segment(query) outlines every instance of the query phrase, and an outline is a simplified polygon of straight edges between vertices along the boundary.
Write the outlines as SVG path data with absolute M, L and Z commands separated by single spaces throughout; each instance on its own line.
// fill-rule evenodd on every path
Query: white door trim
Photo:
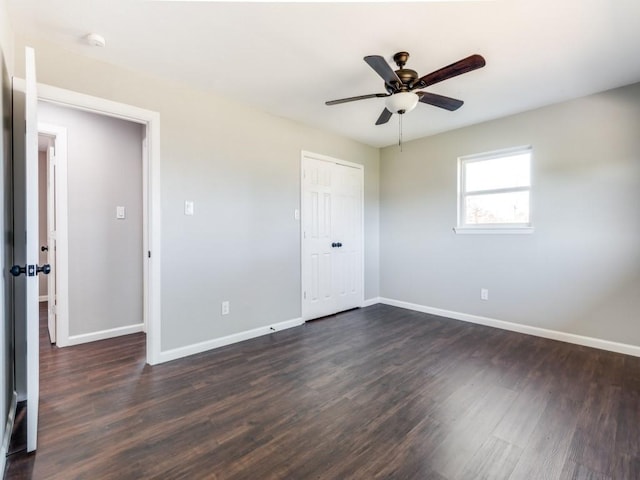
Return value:
M 364 170 L 364 165 L 336 158 L 321 154 L 314 153 L 309 151 L 302 150 L 301 155 L 301 165 L 304 158 L 311 158 L 328 162 L 342 165 L 362 170 Z M 301 173 L 301 180 L 302 178 L 302 171 Z
M 53 275 L 51 273 L 46 277 L 47 297 L 48 302 L 47 307 L 47 324 L 51 343 L 56 343 L 57 334 L 56 305 L 56 283 L 57 269 L 55 264 L 56 258 L 56 244 L 55 207 L 57 203 L 55 194 L 56 190 L 55 185 L 56 160 L 55 155 L 55 139 L 49 139 L 46 151 L 46 228 L 47 235 L 46 238 L 47 251 L 46 256 L 46 262 L 50 265 Z M 42 236 L 41 231 L 38 236 Z M 40 139 L 40 132 L 38 136 Z
M 146 127 L 146 143 L 142 153 L 147 155 L 143 160 L 143 170 L 146 180 L 143 184 L 143 197 L 146 201 L 147 208 L 146 215 L 143 215 L 143 231 L 147 232 L 143 239 L 144 245 L 143 254 L 146 265 L 143 271 L 147 274 L 144 279 L 143 291 L 145 292 L 144 321 L 146 328 L 146 347 L 147 363 L 154 365 L 159 362 L 161 343 L 161 209 L 160 182 L 160 113 L 48 85 L 38 84 L 38 99 L 63 106 L 91 112 L 122 119 L 141 124 Z M 15 78 L 14 84 L 18 90 L 24 89 L 24 80 Z
M 304 209 L 302 208 L 304 203 L 304 162 L 305 158 L 310 158 L 337 164 L 357 169 L 362 171 L 361 208 L 361 239 L 360 252 L 361 274 L 361 296 L 359 306 L 363 306 L 365 285 L 364 281 L 365 275 L 364 248 L 364 211 L 365 207 L 364 198 L 364 165 L 304 150 L 302 150 L 300 160 L 300 205 L 299 209 L 300 213 L 300 276 L 301 274 L 300 285 L 301 317 L 303 321 L 312 319 L 304 309 L 305 304 L 304 299 L 305 286 L 304 255 Z

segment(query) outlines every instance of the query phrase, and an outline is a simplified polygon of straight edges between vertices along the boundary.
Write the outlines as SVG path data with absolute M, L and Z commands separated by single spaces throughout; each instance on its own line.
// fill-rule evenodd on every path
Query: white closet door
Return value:
M 304 155 L 302 165 L 302 315 L 305 320 L 324 316 L 358 306 L 362 303 L 362 193 L 363 173 L 361 168 L 344 165 L 331 160 Z
M 336 303 L 336 311 L 341 311 L 360 306 L 362 299 L 362 171 L 348 166 L 334 165 L 334 170 L 337 174 L 333 192 L 333 239 L 340 246 L 334 249 L 334 292 Z
M 311 158 L 305 158 L 303 164 L 303 206 L 302 210 L 303 248 L 303 309 L 306 314 L 307 318 L 315 318 L 332 313 L 335 302 L 333 294 L 333 250 L 331 246 L 332 230 L 332 164 Z

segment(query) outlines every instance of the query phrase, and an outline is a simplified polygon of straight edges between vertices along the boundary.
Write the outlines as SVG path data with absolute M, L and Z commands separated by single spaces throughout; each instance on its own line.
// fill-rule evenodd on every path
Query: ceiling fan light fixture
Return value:
M 419 99 L 418 94 L 411 92 L 398 92 L 386 98 L 385 103 L 387 109 L 393 113 L 402 114 L 406 113 L 414 109 L 418 103 Z

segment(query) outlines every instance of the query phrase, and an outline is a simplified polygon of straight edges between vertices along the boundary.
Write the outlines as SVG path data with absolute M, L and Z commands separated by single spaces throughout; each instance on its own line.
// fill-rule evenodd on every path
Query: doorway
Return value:
M 153 365 L 160 362 L 161 343 L 160 339 L 161 317 L 161 264 L 160 163 L 160 115 L 156 112 L 48 85 L 37 84 L 37 97 L 39 101 L 120 119 L 124 119 L 141 125 L 143 129 L 142 162 L 143 214 L 143 253 L 144 257 L 143 274 L 143 315 L 146 332 L 146 363 Z M 24 79 L 13 78 L 14 98 L 16 91 L 23 95 L 26 90 L 26 83 Z M 24 362 L 19 360 L 27 355 L 18 351 L 15 356 L 19 377 L 24 378 L 23 372 Z M 62 347 L 58 327 L 57 343 Z M 15 332 L 20 338 L 25 337 L 24 332 Z M 58 241 L 63 229 L 59 229 Z M 62 177 L 62 170 L 57 173 Z M 58 293 L 62 286 L 58 285 Z M 58 226 L 61 219 L 57 218 Z M 58 315 L 62 313 L 59 308 Z
M 131 106 L 36 83 L 35 74 L 35 52 L 28 46 L 25 50 L 25 79 L 13 78 L 13 107 L 12 111 L 13 139 L 13 223 L 14 253 L 11 274 L 22 279 L 14 282 L 13 296 L 14 316 L 14 343 L 13 362 L 15 377 L 14 386 L 18 401 L 26 398 L 28 404 L 27 427 L 27 451 L 36 450 L 39 391 L 39 352 L 38 285 L 36 275 L 40 273 L 47 274 L 48 265 L 38 265 L 38 158 L 37 105 L 39 100 L 87 112 L 94 112 L 106 117 L 124 119 L 141 125 L 143 132 L 142 150 L 143 222 L 143 322 L 146 327 L 146 359 L 149 364 L 158 364 L 160 351 L 160 266 L 161 262 L 160 239 L 160 153 L 159 113 Z M 93 265 L 89 262 L 85 267 L 86 281 L 90 283 Z M 60 337 L 56 334 L 56 340 L 60 345 Z
M 57 330 L 56 314 L 58 309 L 57 302 L 57 284 L 58 268 L 56 264 L 57 256 L 56 219 L 56 204 L 60 204 L 60 201 L 56 202 L 56 190 L 65 191 L 66 193 L 66 175 L 56 181 L 57 164 L 56 159 L 56 142 L 58 150 L 63 150 L 62 143 L 66 144 L 66 129 L 52 125 L 38 124 L 38 192 L 39 260 L 40 265 L 50 265 L 51 274 L 38 276 L 39 300 L 42 309 L 44 302 L 47 312 L 48 334 L 52 344 L 56 343 Z M 65 210 L 63 224 L 66 225 L 66 212 Z M 62 154 L 66 158 L 66 151 Z M 65 297 L 62 303 L 67 302 Z M 65 184 L 57 186 L 57 183 Z
M 38 107 L 40 138 L 47 136 L 51 146 L 40 140 L 42 162 L 47 156 L 46 170 L 54 180 L 50 184 L 55 191 L 67 191 L 53 200 L 57 215 L 50 214 L 48 224 L 66 215 L 65 226 L 52 226 L 45 238 L 41 235 L 40 256 L 47 252 L 52 268 L 49 284 L 59 286 L 57 294 L 48 294 L 50 337 L 60 346 L 74 345 L 144 331 L 143 300 L 143 270 L 147 257 L 144 253 L 143 234 L 143 126 L 138 123 L 40 101 Z M 55 174 L 58 168 L 64 169 L 64 174 Z M 65 138 L 58 134 L 66 130 Z M 66 137 L 66 156 L 63 150 Z M 47 178 L 42 171 L 41 180 Z
M 361 306 L 363 302 L 363 229 L 363 198 L 364 166 L 308 152 L 303 152 L 301 164 L 302 188 L 301 208 L 302 216 L 301 241 L 302 247 L 302 319 L 309 320 Z

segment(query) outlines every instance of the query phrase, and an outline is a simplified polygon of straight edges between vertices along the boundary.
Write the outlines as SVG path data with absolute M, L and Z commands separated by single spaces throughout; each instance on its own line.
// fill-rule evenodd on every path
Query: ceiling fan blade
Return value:
M 422 77 L 413 84 L 412 89 L 419 88 L 423 88 L 453 77 L 469 72 L 482 67 L 486 64 L 485 59 L 479 55 L 475 54 L 428 74 Z
M 358 96 L 329 101 L 324 103 L 329 106 L 339 104 L 360 100 L 372 98 L 380 98 L 390 96 L 390 94 L 376 93 L 378 94 L 371 94 Z
M 397 86 L 402 83 L 397 75 L 387 62 L 382 56 L 376 55 L 366 56 L 365 55 L 364 60 L 380 77 L 382 77 L 386 84 L 392 86 Z
M 387 123 L 393 114 L 391 111 L 386 108 L 385 108 L 377 120 L 375 124 L 379 125 Z
M 419 97 L 420 97 L 419 101 L 423 103 L 439 107 L 450 111 L 454 111 L 461 107 L 465 103 L 461 100 L 427 92 L 416 92 Z

